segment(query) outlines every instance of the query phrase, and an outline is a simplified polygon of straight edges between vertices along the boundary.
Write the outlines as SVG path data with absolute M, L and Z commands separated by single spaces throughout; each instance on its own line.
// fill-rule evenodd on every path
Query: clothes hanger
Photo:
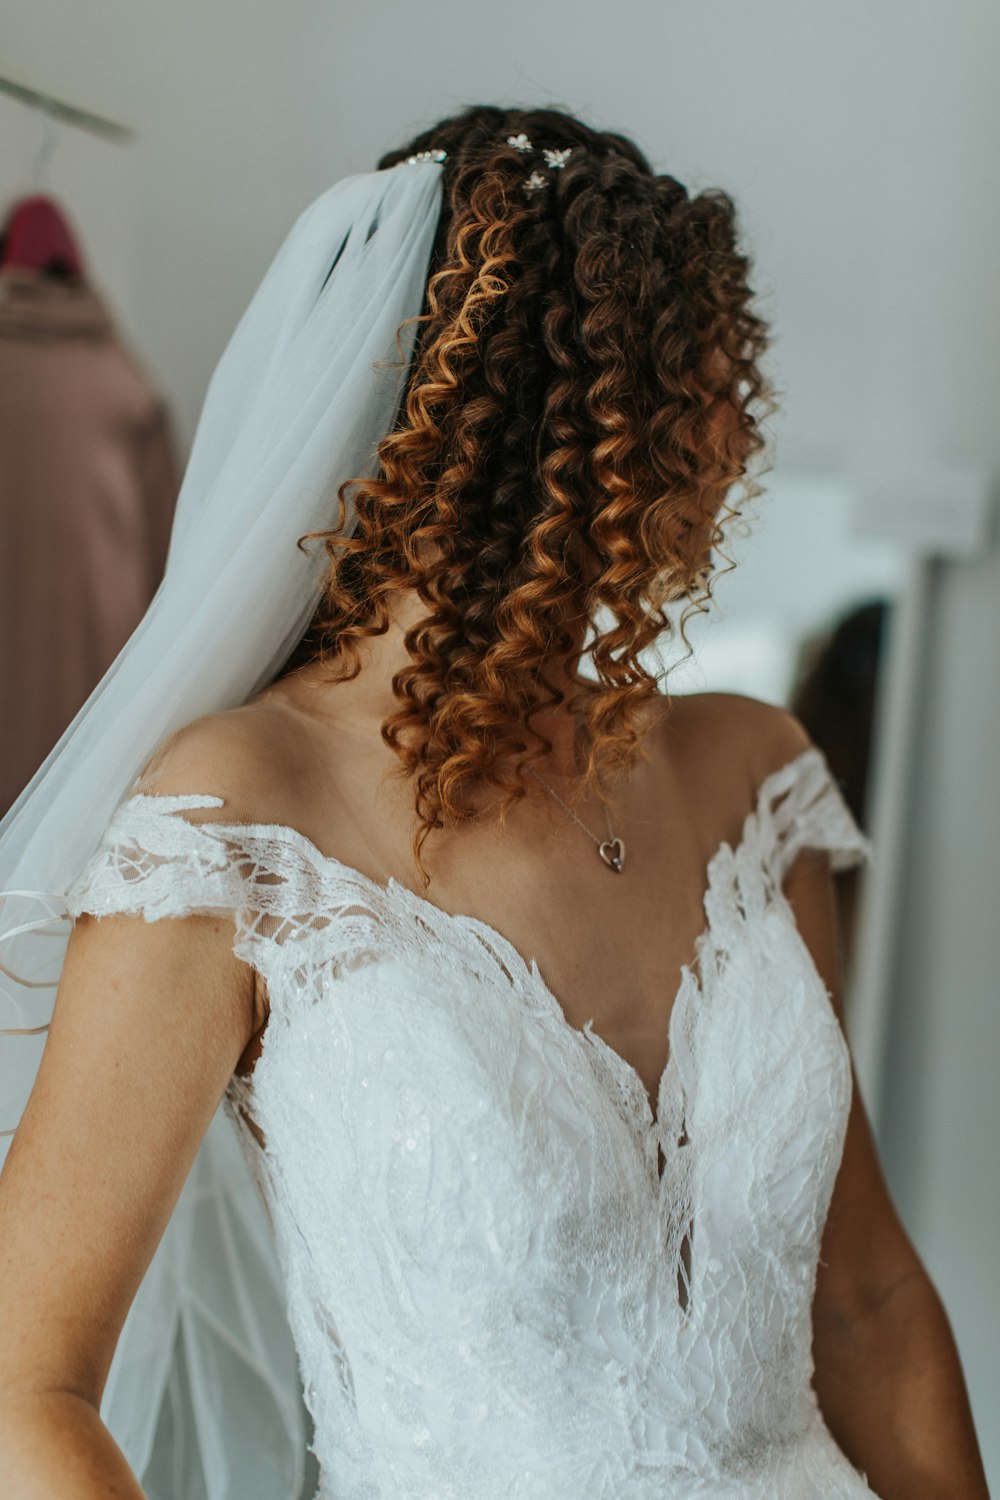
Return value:
M 54 199 L 40 191 L 43 172 L 56 140 L 56 119 L 103 139 L 121 143 L 131 142 L 137 135 L 133 127 L 82 104 L 54 93 L 44 80 L 29 79 L 0 56 L 0 93 L 5 93 L 32 107 L 42 108 L 46 115 L 46 130 L 33 170 L 29 195 L 16 204 L 0 237 L 0 268 L 18 266 L 44 274 L 84 277 L 82 256 L 66 217 Z
M 16 204 L 7 221 L 0 246 L 0 268 L 17 268 L 65 278 L 85 279 L 82 256 L 66 218 L 54 198 L 34 190 Z M 32 188 L 39 186 L 56 141 L 55 109 L 51 100 L 41 97 L 34 102 L 45 111 L 46 121 L 45 133 L 32 172 Z

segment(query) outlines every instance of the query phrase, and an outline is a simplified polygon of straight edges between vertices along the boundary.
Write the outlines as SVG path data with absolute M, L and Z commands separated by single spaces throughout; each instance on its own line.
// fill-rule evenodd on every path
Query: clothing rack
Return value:
M 37 81 L 15 76 L 15 72 L 0 58 L 0 90 L 32 106 L 39 107 L 60 120 L 109 140 L 121 143 L 134 139 L 136 132 L 134 128 L 80 104 L 58 96 L 53 91 Z

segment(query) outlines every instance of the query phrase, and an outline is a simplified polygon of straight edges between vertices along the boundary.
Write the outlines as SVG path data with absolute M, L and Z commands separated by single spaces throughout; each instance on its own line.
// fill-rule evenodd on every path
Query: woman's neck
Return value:
M 405 632 L 426 616 L 427 608 L 413 589 L 400 594 L 392 609 L 389 627 L 383 635 L 363 637 L 357 643 L 361 666 L 356 678 L 337 682 L 332 665 L 314 660 L 280 679 L 282 695 L 292 694 L 299 706 L 320 719 L 328 718 L 341 731 L 354 729 L 362 735 L 377 732 L 381 723 L 401 707 L 391 688 L 394 676 L 412 663 L 404 643 Z M 538 767 L 544 775 L 575 777 L 582 773 L 586 753 L 581 721 L 566 702 L 540 711 L 532 719 L 532 727 L 552 741 L 552 752 Z M 571 668 L 554 666 L 544 676 L 549 686 L 559 686 L 569 698 L 580 678 L 573 679 Z M 257 698 L 267 697 L 272 690 L 268 689 Z

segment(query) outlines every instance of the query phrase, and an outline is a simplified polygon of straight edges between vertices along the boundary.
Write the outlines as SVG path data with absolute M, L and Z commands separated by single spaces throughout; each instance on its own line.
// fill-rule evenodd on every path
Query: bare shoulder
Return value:
M 201 795 L 221 798 L 223 806 L 198 811 L 199 821 L 280 821 L 296 782 L 296 744 L 287 714 L 269 703 L 252 703 L 234 708 L 221 710 L 194 719 L 162 740 L 141 770 L 134 790 L 156 796 Z
M 670 750 L 690 778 L 707 779 L 709 785 L 730 787 L 736 804 L 751 803 L 763 779 L 814 745 L 811 738 L 799 719 L 785 707 L 746 695 L 729 692 L 706 692 L 674 696 L 664 724 Z

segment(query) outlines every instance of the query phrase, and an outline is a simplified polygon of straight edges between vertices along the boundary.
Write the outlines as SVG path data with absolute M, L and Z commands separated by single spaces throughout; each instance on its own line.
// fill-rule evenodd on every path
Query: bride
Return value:
M 445 120 L 312 204 L 282 247 L 213 378 L 182 492 L 164 582 L 134 638 L 1 826 L 9 1083 L 30 1091 L 0 1182 L 0 1471 L 16 1500 L 158 1497 L 257 1500 L 467 1497 L 978 1500 L 987 1494 L 958 1356 L 940 1301 L 888 1198 L 846 1049 L 830 874 L 871 854 L 819 750 L 787 711 L 729 693 L 666 696 L 639 658 L 671 624 L 666 606 L 705 607 L 732 486 L 763 447 L 765 326 L 754 312 L 731 199 L 654 174 L 635 144 L 558 112 L 474 107 Z M 306 1482 L 303 1392 L 317 1472 Z M 36 921 L 17 901 L 58 901 Z

